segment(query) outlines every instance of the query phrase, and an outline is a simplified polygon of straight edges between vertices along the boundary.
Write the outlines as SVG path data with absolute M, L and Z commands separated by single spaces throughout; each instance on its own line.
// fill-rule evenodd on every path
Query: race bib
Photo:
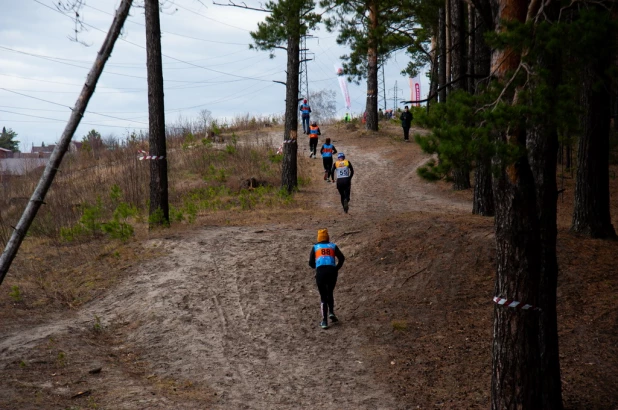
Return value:
M 336 177 L 339 178 L 346 178 L 350 176 L 350 171 L 348 167 L 343 167 L 341 168 L 337 168 L 336 171 Z

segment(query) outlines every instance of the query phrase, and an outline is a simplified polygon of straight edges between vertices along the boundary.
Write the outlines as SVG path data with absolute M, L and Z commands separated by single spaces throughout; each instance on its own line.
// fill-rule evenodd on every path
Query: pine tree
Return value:
M 19 141 L 14 139 L 18 136 L 13 130 L 9 128 L 8 131 L 4 126 L 0 135 L 0 148 L 8 149 L 16 153 L 19 149 Z
M 374 131 L 378 131 L 378 72 L 379 64 L 383 64 L 387 59 L 389 53 L 394 50 L 404 48 L 411 44 L 410 38 L 415 24 L 419 27 L 416 21 L 411 0 L 404 0 L 398 4 L 387 0 L 321 0 L 320 5 L 325 8 L 331 9 L 331 17 L 325 20 L 327 27 L 330 31 L 339 26 L 338 44 L 348 44 L 351 50 L 350 54 L 342 57 L 344 73 L 359 81 L 365 77 L 367 82 L 366 115 L 367 113 L 366 129 Z
M 267 2 L 264 9 L 259 9 L 269 13 L 264 22 L 258 23 L 258 29 L 251 33 L 254 43 L 253 47 L 262 50 L 284 49 L 287 53 L 286 88 L 284 138 L 284 159 L 282 167 L 282 187 L 290 192 L 297 188 L 297 150 L 298 106 L 300 53 L 300 39 L 316 26 L 320 19 L 319 15 L 314 13 L 315 3 L 311 0 L 282 0 L 278 2 L 271 1 Z M 243 8 L 249 7 L 237 6 Z

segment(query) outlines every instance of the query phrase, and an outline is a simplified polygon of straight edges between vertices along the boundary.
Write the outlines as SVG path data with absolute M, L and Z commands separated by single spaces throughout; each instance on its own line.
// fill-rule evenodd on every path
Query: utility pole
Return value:
M 393 109 L 395 113 L 397 110 L 397 104 L 396 99 L 397 101 L 398 93 L 403 90 L 398 88 L 398 85 L 396 80 L 392 91 L 393 93 Z
M 312 38 L 315 36 L 309 35 L 305 35 L 301 37 L 300 52 L 299 82 L 299 101 L 305 98 L 309 99 L 308 76 L 308 72 L 307 61 L 313 60 L 313 53 L 308 52 L 308 49 L 306 44 L 307 38 Z
M 378 72 L 379 78 L 378 77 L 379 91 L 379 97 L 380 101 L 378 106 L 380 106 L 380 102 L 381 102 L 385 112 L 387 108 L 387 102 L 385 81 L 384 66 L 384 61 L 382 61 L 381 66 Z

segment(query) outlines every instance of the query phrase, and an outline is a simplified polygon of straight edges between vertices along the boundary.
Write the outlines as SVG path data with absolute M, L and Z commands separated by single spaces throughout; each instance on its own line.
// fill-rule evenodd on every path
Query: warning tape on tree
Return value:
M 525 310 L 541 311 L 542 309 L 538 307 L 529 304 L 525 304 L 521 302 L 508 299 L 504 298 L 494 297 L 493 300 L 495 303 L 501 306 Z
M 138 158 L 140 161 L 145 160 L 160 160 L 165 158 L 165 156 L 153 156 L 146 152 L 142 150 L 138 150 L 140 156 L 138 156 Z

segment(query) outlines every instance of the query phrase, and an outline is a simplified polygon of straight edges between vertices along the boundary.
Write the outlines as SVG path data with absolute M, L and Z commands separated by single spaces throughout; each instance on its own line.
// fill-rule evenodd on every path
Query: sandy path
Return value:
M 350 214 L 343 214 L 334 184 L 314 185 L 317 209 L 314 219 L 291 226 L 276 225 L 253 227 L 203 228 L 185 235 L 153 241 L 148 245 L 164 249 L 166 257 L 141 265 L 132 277 L 103 299 L 97 300 L 73 317 L 32 329 L 10 332 L 0 337 L 0 359 L 5 363 L 20 356 L 31 346 L 52 335 L 65 337 L 97 315 L 105 323 L 132 323 L 132 332 L 124 335 L 127 345 L 139 345 L 154 374 L 175 379 L 201 381 L 217 393 L 214 409 L 279 409 L 302 408 L 340 409 L 385 409 L 406 408 L 375 379 L 373 370 L 363 362 L 362 348 L 367 345 L 366 332 L 368 326 L 353 319 L 353 307 L 362 302 L 353 286 L 355 245 L 353 240 L 345 240 L 342 248 L 350 259 L 341 274 L 335 297 L 342 323 L 325 331 L 319 329 L 319 299 L 312 272 L 307 265 L 308 254 L 317 228 L 326 224 L 338 236 L 395 212 L 420 210 L 435 212 L 469 212 L 470 204 L 447 200 L 437 195 L 436 188 L 419 180 L 414 171 L 425 159 L 412 155 L 407 165 L 397 165 L 387 157 L 406 147 L 399 143 L 388 144 L 380 151 L 367 149 L 368 141 L 351 146 L 343 139 L 335 143 L 339 150 L 344 150 L 355 168 Z M 167 398 L 150 395 L 137 385 L 127 393 L 109 394 L 105 404 L 110 408 L 175 408 Z M 316 175 L 320 176 L 321 160 L 315 160 Z M 181 408 L 202 408 L 185 403 Z

